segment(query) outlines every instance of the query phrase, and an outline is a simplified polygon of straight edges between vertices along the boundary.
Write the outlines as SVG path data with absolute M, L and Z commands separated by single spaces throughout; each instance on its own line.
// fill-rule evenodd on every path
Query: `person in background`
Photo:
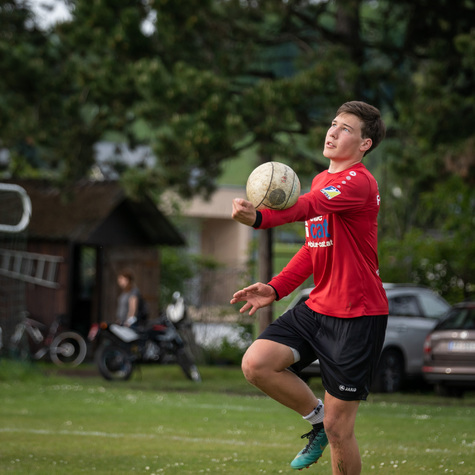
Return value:
M 135 277 L 133 272 L 129 269 L 123 269 L 118 273 L 117 282 L 121 290 L 121 292 L 118 298 L 118 302 L 116 318 L 116 322 L 120 325 L 129 327 L 133 326 L 138 322 L 138 318 L 141 295 L 139 290 L 135 283 Z

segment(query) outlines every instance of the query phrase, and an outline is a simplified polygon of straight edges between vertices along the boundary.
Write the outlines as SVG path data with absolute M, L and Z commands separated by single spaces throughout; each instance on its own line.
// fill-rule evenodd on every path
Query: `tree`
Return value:
M 284 159 L 302 176 L 313 175 L 328 165 L 317 154 L 329 120 L 340 103 L 352 99 L 363 99 L 381 108 L 388 124 L 388 140 L 366 160 L 380 180 L 383 208 L 380 230 L 382 238 L 395 235 L 402 242 L 408 233 L 434 226 L 421 202 L 424 193 L 438 193 L 434 185 L 457 174 L 469 186 L 474 176 L 473 98 L 475 37 L 471 30 L 475 19 L 474 0 L 454 0 L 450 2 L 341 0 L 334 1 L 286 0 L 167 1 L 163 0 L 70 0 L 72 19 L 44 32 L 36 26 L 26 4 L 18 0 L 1 2 L 0 16 L 5 27 L 0 33 L 1 69 L 7 73 L 0 75 L 0 116 L 3 125 L 1 144 L 13 154 L 12 173 L 37 173 L 42 164 L 66 183 L 91 173 L 93 144 L 114 132 L 132 147 L 139 143 L 151 146 L 157 159 L 154 168 L 118 169 L 131 192 L 160 191 L 173 187 L 185 196 L 210 193 L 227 162 L 249 146 L 256 149 L 259 160 Z
M 23 2 L 7 1 L 1 1 L 0 6 L 0 56 L 1 60 L 0 91 L 0 121 L 2 125 L 1 146 L 9 150 L 12 158 L 12 167 L 14 172 L 28 169 L 33 170 L 41 165 L 41 159 L 38 155 L 35 145 L 39 131 L 38 123 L 36 119 L 40 112 L 36 99 L 38 95 L 45 94 L 45 66 L 43 62 L 48 50 L 48 39 L 46 34 L 37 27 L 32 14 Z
M 92 164 L 92 146 L 108 132 L 117 130 L 133 146 L 139 140 L 152 146 L 158 158 L 156 169 L 151 173 L 135 174 L 136 183 L 157 189 L 172 185 L 185 195 L 211 192 L 225 162 L 247 147 L 256 146 L 262 161 L 281 155 L 296 163 L 297 172 L 321 168 L 298 137 L 308 137 L 311 142 L 316 124 L 317 136 L 321 136 L 320 121 L 327 122 L 336 104 L 371 89 L 358 69 L 358 62 L 364 55 L 364 43 L 359 41 L 360 1 L 344 3 L 296 1 L 292 2 L 188 1 L 178 4 L 164 1 L 148 2 L 133 0 L 72 1 L 72 19 L 43 34 L 43 44 L 35 54 L 40 60 L 37 75 L 41 80 L 28 96 L 36 114 L 30 118 L 38 149 L 51 169 L 59 171 L 66 181 L 73 181 L 87 174 Z M 11 131 L 4 134 L 5 146 L 10 149 L 15 141 L 14 119 Z M 155 31 L 145 34 L 142 25 L 155 13 Z M 11 90 L 22 96 L 24 87 L 10 83 Z M 137 133 L 139 125 L 150 133 Z M 11 2 L 20 10 L 21 2 Z
M 409 13 L 404 36 L 408 54 L 401 61 L 401 68 L 408 72 L 408 80 L 396 87 L 394 104 L 397 111 L 398 140 L 390 145 L 398 147 L 399 153 L 394 155 L 387 172 L 395 175 L 392 184 L 386 190 L 386 197 L 391 204 L 384 215 L 389 216 L 388 209 L 397 210 L 397 217 L 391 216 L 383 222 L 383 236 L 398 235 L 397 245 L 404 251 L 406 265 L 399 267 L 408 269 L 403 278 L 423 283 L 437 289 L 452 301 L 468 297 L 474 286 L 473 277 L 475 269 L 472 258 L 475 250 L 471 237 L 474 228 L 472 191 L 475 174 L 474 132 L 470 125 L 475 118 L 473 91 L 474 82 L 475 44 L 471 25 L 475 20 L 475 2 L 445 2 L 431 3 L 430 12 L 424 9 L 429 5 L 426 1 L 400 3 L 400 7 Z

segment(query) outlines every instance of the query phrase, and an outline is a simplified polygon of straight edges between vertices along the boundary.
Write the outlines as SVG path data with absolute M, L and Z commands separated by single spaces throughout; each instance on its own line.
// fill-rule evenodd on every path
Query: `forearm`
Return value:
M 282 271 L 269 282 L 269 285 L 273 287 L 278 295 L 278 300 L 289 294 L 303 283 L 313 273 L 313 265 L 306 246 L 302 246 L 302 247 L 282 270 Z

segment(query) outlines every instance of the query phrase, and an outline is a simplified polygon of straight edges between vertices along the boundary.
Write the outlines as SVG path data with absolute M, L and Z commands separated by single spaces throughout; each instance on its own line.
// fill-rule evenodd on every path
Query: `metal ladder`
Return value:
M 63 257 L 57 256 L 47 255 L 22 251 L 16 251 L 0 249 L 0 274 L 27 282 L 51 288 L 59 288 L 59 283 L 57 283 L 57 273 L 58 264 L 63 262 Z
M 63 262 L 63 257 L 57 256 L 47 255 L 18 250 L 4 249 L 0 248 L 0 275 L 51 288 L 60 288 L 57 282 L 58 264 Z M 28 227 L 32 212 L 32 208 L 31 201 L 25 189 L 18 185 L 10 184 L 0 183 L 0 192 L 14 194 L 18 195 L 22 208 L 22 215 L 17 224 L 6 224 L 0 223 L 0 232 L 6 233 L 14 235 L 23 231 Z

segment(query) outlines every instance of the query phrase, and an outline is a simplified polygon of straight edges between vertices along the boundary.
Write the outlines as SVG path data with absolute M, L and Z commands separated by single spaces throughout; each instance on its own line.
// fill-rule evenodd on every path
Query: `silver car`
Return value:
M 385 340 L 375 380 L 371 389 L 376 392 L 394 392 L 399 390 L 404 380 L 413 377 L 422 377 L 423 355 L 424 342 L 427 335 L 450 309 L 450 305 L 447 301 L 431 290 L 425 287 L 408 284 L 396 284 L 384 283 L 389 305 L 389 316 Z M 303 370 L 301 376 L 304 380 L 308 380 L 312 377 L 321 375 L 318 360 L 316 361 Z M 287 308 L 291 308 L 307 299 L 312 288 L 301 290 Z

